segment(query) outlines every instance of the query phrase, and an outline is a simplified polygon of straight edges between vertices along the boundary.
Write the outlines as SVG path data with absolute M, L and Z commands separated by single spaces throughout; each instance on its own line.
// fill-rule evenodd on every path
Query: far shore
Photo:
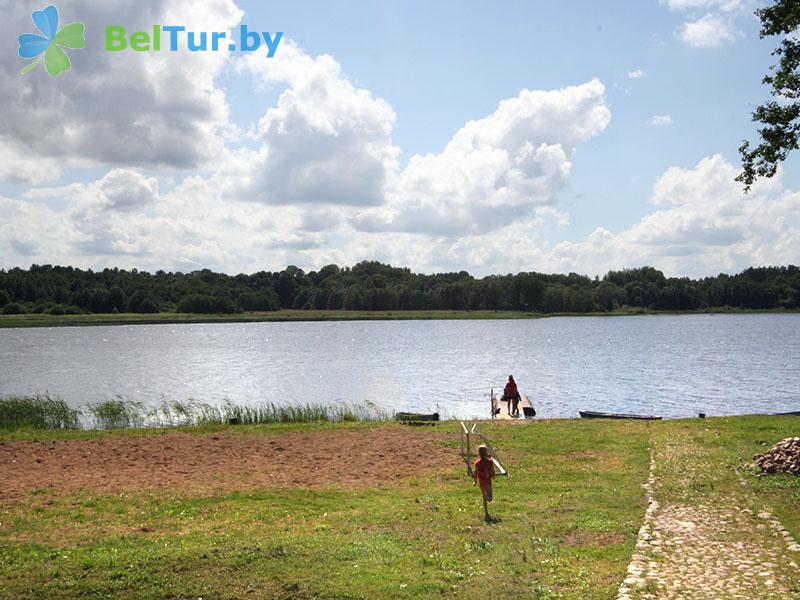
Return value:
M 204 314 L 168 312 L 145 314 L 138 313 L 61 315 L 35 314 L 0 315 L 0 328 L 130 325 L 157 324 L 277 322 L 323 321 L 409 320 L 472 320 L 531 319 L 572 316 L 587 317 L 601 317 L 655 315 L 740 314 L 799 314 L 800 310 L 780 309 L 768 309 L 760 310 L 726 307 L 686 311 L 666 311 L 643 309 L 623 309 L 607 312 L 569 313 L 545 313 L 514 311 L 474 310 L 406 310 L 378 311 L 314 310 L 283 310 L 271 312 L 247 312 L 227 314 Z

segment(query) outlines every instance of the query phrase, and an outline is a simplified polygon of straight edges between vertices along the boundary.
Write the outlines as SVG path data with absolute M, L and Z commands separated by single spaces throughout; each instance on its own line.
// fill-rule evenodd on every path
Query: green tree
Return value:
M 798 148 L 800 132 L 800 35 L 800 2 L 796 0 L 776 0 L 773 5 L 759 9 L 755 12 L 761 21 L 760 38 L 784 34 L 784 38 L 772 54 L 779 57 L 778 64 L 771 66 L 770 71 L 761 81 L 771 87 L 771 95 L 777 99 L 768 101 L 757 107 L 752 114 L 753 121 L 764 125 L 759 130 L 761 141 L 757 147 L 751 149 L 749 141 L 745 141 L 740 148 L 743 170 L 736 179 L 744 184 L 747 192 L 758 177 L 771 177 L 776 173 L 778 165 L 785 160 L 789 152 Z

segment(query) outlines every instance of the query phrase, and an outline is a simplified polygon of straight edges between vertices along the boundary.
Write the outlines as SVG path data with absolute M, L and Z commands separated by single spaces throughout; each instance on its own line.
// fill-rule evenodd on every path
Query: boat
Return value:
M 401 421 L 440 421 L 440 416 L 438 412 L 429 414 L 423 413 L 399 412 L 395 414 L 396 420 Z
M 581 418 L 592 419 L 604 418 L 609 419 L 623 419 L 646 420 L 661 420 L 662 416 L 618 413 L 609 413 L 593 411 L 578 411 Z

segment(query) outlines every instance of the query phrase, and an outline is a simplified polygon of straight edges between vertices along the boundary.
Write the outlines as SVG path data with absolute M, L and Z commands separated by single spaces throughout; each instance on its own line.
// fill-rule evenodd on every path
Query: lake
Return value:
M 800 314 L 793 314 L 677 315 L 673 316 L 570 317 L 524 320 L 372 321 L 152 325 L 18 329 L 0 329 L 0 395 L 49 393 L 76 407 L 117 396 L 150 404 L 191 398 L 206 402 L 342 403 L 357 405 L 370 402 L 386 410 L 439 411 L 446 417 L 489 417 L 489 388 L 500 389 L 511 372 L 542 418 L 575 417 L 579 409 L 662 414 L 672 417 L 800 410 Z

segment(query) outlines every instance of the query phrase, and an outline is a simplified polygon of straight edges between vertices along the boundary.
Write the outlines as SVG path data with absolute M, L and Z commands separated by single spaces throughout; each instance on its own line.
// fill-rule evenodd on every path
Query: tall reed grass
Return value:
M 382 421 L 391 419 L 393 415 L 368 402 L 361 406 L 309 404 L 297 405 L 278 405 L 271 402 L 247 405 L 238 405 L 227 400 L 220 405 L 212 405 L 192 399 L 185 401 L 163 400 L 157 407 L 149 407 L 140 402 L 126 400 L 119 396 L 105 401 L 89 404 L 85 411 L 68 407 L 63 401 L 44 396 L 9 396 L 0 399 L 0 428 L 6 429 L 25 428 L 52 429 L 61 428 L 88 428 L 105 429 L 222 424 L 244 424 L 249 425 L 275 423 L 367 421 Z
M 99 429 L 114 429 L 123 428 L 140 427 L 144 426 L 146 414 L 144 405 L 139 402 L 127 401 L 120 397 L 101 402 L 90 404 L 88 410 L 94 420 L 95 427 Z
M 63 400 L 51 398 L 48 394 L 31 396 L 20 396 L 14 395 L 0 398 L 0 429 L 34 428 L 41 429 L 75 429 L 80 427 L 80 411 L 69 407 Z

